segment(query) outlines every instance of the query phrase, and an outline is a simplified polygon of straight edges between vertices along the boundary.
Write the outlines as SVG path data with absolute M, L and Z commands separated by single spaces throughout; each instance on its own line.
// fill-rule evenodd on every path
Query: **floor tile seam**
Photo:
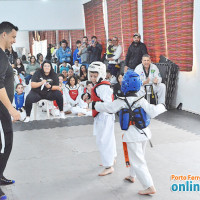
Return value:
M 160 142 L 155 144 L 154 142 L 153 146 L 154 144 L 154 147 L 165 145 L 172 144 L 172 145 L 179 144 L 194 143 L 200 142 L 200 136 L 198 140 L 190 140 L 180 141 L 182 142 L 178 141 L 174 142 L 176 141 L 172 142 L 170 142 L 162 143 Z M 153 140 L 151 140 L 152 142 L 153 144 Z M 147 147 L 148 149 L 148 146 Z
M 196 133 L 192 131 L 190 131 L 181 127 L 175 125 L 168 122 L 164 121 L 160 119 L 153 119 L 155 120 L 163 123 L 164 124 L 168 125 L 174 128 L 184 131 L 188 133 L 190 133 L 194 135 L 195 133 L 195 135 L 199 135 L 199 133 Z

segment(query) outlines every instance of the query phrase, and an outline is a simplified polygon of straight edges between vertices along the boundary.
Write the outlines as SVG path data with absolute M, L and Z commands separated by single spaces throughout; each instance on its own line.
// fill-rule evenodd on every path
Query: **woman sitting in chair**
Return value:
M 61 93 L 61 89 L 59 85 L 59 81 L 57 75 L 54 71 L 50 62 L 48 61 L 44 61 L 40 70 L 36 71 L 32 77 L 31 82 L 31 90 L 29 94 L 27 95 L 25 103 L 26 114 L 27 116 L 24 122 L 28 122 L 30 121 L 30 117 L 32 106 L 32 104 L 37 102 L 41 100 L 42 99 L 50 100 L 51 101 L 56 100 L 58 106 L 60 111 L 60 116 L 61 118 L 65 118 L 65 116 L 63 110 L 63 98 Z

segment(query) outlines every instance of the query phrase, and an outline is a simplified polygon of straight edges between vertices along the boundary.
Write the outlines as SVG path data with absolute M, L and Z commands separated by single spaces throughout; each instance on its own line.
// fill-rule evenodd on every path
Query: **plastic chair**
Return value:
M 50 107 L 52 110 L 53 116 L 55 116 L 55 110 L 54 106 L 53 101 L 43 99 L 39 101 L 43 101 L 45 106 L 46 106 L 47 116 L 48 120 L 50 117 Z M 37 112 L 38 102 L 34 103 L 33 104 L 34 116 L 34 120 L 36 120 L 37 114 Z

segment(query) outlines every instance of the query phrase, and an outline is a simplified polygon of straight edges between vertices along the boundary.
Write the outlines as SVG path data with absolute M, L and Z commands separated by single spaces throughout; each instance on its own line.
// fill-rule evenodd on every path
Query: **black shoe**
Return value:
M 1 189 L 0 187 L 0 200 L 6 200 L 7 198 L 7 197 Z
M 0 185 L 8 185 L 13 184 L 16 182 L 13 180 L 6 179 L 4 176 L 1 178 L 0 179 Z M 1 199 L 0 198 L 0 200 L 1 200 Z

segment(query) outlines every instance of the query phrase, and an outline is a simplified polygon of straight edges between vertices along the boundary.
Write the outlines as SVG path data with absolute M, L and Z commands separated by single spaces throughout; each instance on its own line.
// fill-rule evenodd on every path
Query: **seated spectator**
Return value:
M 24 108 L 25 97 L 24 88 L 22 84 L 20 83 L 16 85 L 16 92 L 14 96 L 15 107 L 17 111 L 18 110 L 19 111 L 21 116 L 20 120 L 23 121 L 25 119 L 26 115 Z
M 30 64 L 27 65 L 26 69 L 26 73 L 25 80 L 27 85 L 28 85 L 30 80 L 32 76 L 38 68 L 39 69 L 40 69 L 40 65 L 36 62 L 36 60 L 35 56 L 31 56 L 30 60 Z
M 58 77 L 59 81 L 59 85 L 62 91 L 63 91 L 63 90 L 65 86 L 63 83 L 64 79 L 64 75 L 63 74 L 59 74 Z
M 63 69 L 65 70 L 62 70 L 62 75 L 64 76 L 63 83 L 64 85 L 67 84 L 68 80 L 68 75 L 67 70 Z
M 114 47 L 113 49 L 114 45 L 112 43 L 112 39 L 108 39 L 108 46 L 106 52 L 107 58 L 110 58 L 114 56 L 113 52 L 114 54 Z
M 40 54 L 37 54 L 37 61 L 40 66 L 41 66 L 44 60 L 42 53 L 38 53 Z
M 92 82 L 90 81 L 86 81 L 86 88 L 85 86 L 83 95 L 87 93 L 87 94 L 91 95 L 91 90 L 93 86 Z M 83 99 L 83 98 L 82 97 L 82 99 Z
M 95 61 L 101 61 L 102 45 L 97 42 L 97 38 L 96 36 L 92 36 L 91 39 L 91 41 L 89 47 L 87 49 L 89 53 L 89 63 L 91 63 Z
M 59 67 L 60 72 L 61 74 L 63 69 L 64 69 L 68 72 L 71 67 L 71 65 L 65 61 L 63 61 L 63 62 Z
M 27 116 L 25 120 L 25 122 L 29 122 L 30 120 L 30 116 L 32 108 L 32 104 L 37 102 L 43 99 L 51 100 L 51 101 L 55 100 L 58 105 L 60 112 L 60 116 L 61 118 L 65 118 L 65 116 L 63 110 L 63 99 L 62 95 L 60 91 L 61 89 L 59 86 L 59 81 L 57 75 L 54 71 L 52 67 L 51 62 L 47 61 L 44 61 L 41 69 L 34 73 L 31 84 L 31 90 L 29 94 L 27 95 L 25 103 L 26 115 Z
M 81 64 L 79 64 L 79 60 L 76 60 L 74 63 L 74 65 L 72 67 L 74 71 L 75 74 L 79 76 L 80 76 L 80 70 Z
M 90 81 L 86 81 L 86 87 L 85 87 L 81 96 L 80 103 L 79 101 L 79 106 L 78 106 L 75 108 L 73 108 L 72 113 L 79 115 L 77 116 L 81 116 L 85 115 L 88 116 L 92 116 L 92 112 L 91 108 L 90 110 L 92 101 L 91 98 L 91 90 L 93 86 L 92 82 Z
M 57 58 L 53 57 L 55 58 L 52 58 L 52 66 L 55 72 L 58 73 L 58 67 L 57 62 Z
M 32 54 L 30 53 L 28 53 L 28 63 L 30 63 L 30 61 Z
M 116 78 L 117 78 L 117 82 L 114 86 L 113 89 L 113 93 L 116 100 L 117 98 L 118 97 L 123 97 L 124 95 L 121 90 L 121 88 L 122 80 L 124 75 L 125 74 L 122 73 L 118 74 Z
M 22 59 L 21 59 L 23 64 L 29 64 L 29 62 L 27 60 L 25 55 L 22 55 Z
M 70 78 L 69 76 L 68 83 L 66 85 L 65 92 L 66 96 L 64 96 L 64 103 L 65 101 L 64 111 L 68 113 L 65 114 L 69 114 L 72 110 L 71 109 L 79 104 L 81 96 L 81 93 L 79 85 L 77 81 L 77 78 L 75 76 L 71 76 Z
M 138 93 L 139 96 L 145 95 L 146 93 L 144 85 L 152 85 L 153 87 L 154 93 L 157 94 L 158 98 L 158 104 L 165 104 L 165 98 L 166 88 L 165 84 L 161 83 L 162 81 L 161 74 L 160 76 L 159 70 L 156 65 L 152 64 L 151 61 L 150 56 L 147 54 L 146 54 L 142 56 L 142 63 L 138 65 L 135 69 L 135 72 L 140 75 L 140 78 L 142 82 L 142 85 L 140 90 Z
M 17 58 L 14 65 L 14 69 L 16 69 L 18 74 L 18 77 L 20 81 L 20 83 L 23 83 L 21 82 L 25 80 L 24 79 L 25 71 L 24 66 L 20 58 Z
M 117 82 L 117 80 L 115 76 L 111 74 L 111 71 L 110 70 L 106 70 L 106 78 L 105 79 L 111 83 L 111 86 L 115 85 Z
M 80 76 L 76 76 L 78 84 L 79 84 L 81 93 L 83 93 L 85 85 L 85 82 L 82 82 L 80 78 Z
M 68 46 L 68 42 L 66 40 L 62 40 L 61 43 L 61 47 L 56 51 L 56 55 L 58 59 L 59 64 L 60 63 L 63 63 L 65 61 L 68 63 L 72 62 L 71 61 L 71 52 L 72 54 L 70 47 Z
M 82 65 L 80 69 L 80 77 L 81 81 L 85 81 L 88 80 L 87 73 L 87 69 L 85 65 Z
M 91 99 L 91 90 L 93 86 L 92 82 L 90 81 L 86 81 L 86 87 L 85 87 L 81 96 L 81 99 L 85 102 L 87 101 L 85 100 Z
M 59 74 L 58 76 L 59 82 L 60 91 L 63 97 L 63 91 L 65 87 L 65 85 L 63 83 L 64 78 L 63 74 Z M 56 102 L 56 100 L 53 101 L 54 106 L 56 109 L 55 111 L 54 109 L 54 113 L 57 117 L 58 116 L 60 115 L 59 108 Z M 63 103 L 63 108 L 64 106 L 64 101 Z
M 113 44 L 113 48 L 114 52 L 112 57 L 111 55 L 109 59 L 107 55 L 107 59 L 109 62 L 108 69 L 110 70 L 112 75 L 117 76 L 117 75 L 120 71 L 120 57 L 122 53 L 122 49 L 121 45 L 118 44 L 119 42 L 117 37 L 113 37 L 112 42 Z
M 19 82 L 16 86 L 16 90 L 15 88 L 16 92 L 14 96 L 15 103 L 15 107 L 17 111 L 18 110 L 21 109 L 24 105 L 24 101 L 25 97 L 24 88 L 22 84 L 20 83 Z
M 68 79 L 73 76 L 77 77 L 76 76 L 74 73 L 74 71 L 71 67 L 68 72 Z
M 85 116 L 83 115 L 88 116 L 92 116 L 92 109 L 89 108 L 89 106 L 92 102 L 92 100 L 90 99 L 86 99 L 84 102 L 81 98 L 78 106 L 77 104 L 77 106 L 72 108 L 71 110 L 73 114 L 75 114 L 79 116 Z
M 81 41 L 79 40 L 77 40 L 76 43 L 77 48 L 74 50 L 73 57 L 73 64 L 75 64 L 75 61 L 78 60 L 80 65 L 81 63 L 81 57 L 78 53 L 80 48 L 81 48 Z

